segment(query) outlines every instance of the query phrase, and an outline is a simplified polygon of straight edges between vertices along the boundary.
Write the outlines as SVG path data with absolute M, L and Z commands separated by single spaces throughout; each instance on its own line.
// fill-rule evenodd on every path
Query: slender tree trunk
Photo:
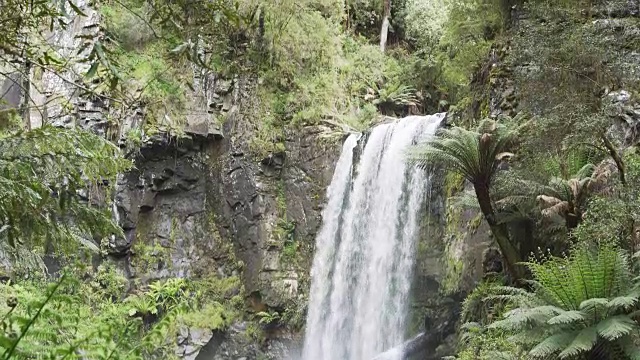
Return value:
M 580 224 L 581 220 L 581 215 L 579 214 L 567 214 L 566 217 L 565 223 L 568 230 L 570 230 L 574 229 Z
M 630 245 L 631 253 L 634 254 L 639 250 L 640 240 L 640 223 L 632 219 L 631 222 L 631 238 Z
M 488 186 L 483 184 L 474 184 L 474 189 L 482 212 L 498 245 L 503 256 L 508 270 L 515 279 L 520 279 L 524 277 L 524 272 L 521 266 L 516 264 L 522 261 L 522 259 L 518 251 L 513 245 L 510 240 L 509 234 L 507 229 L 506 224 L 499 224 L 496 219 L 494 210 L 491 201 Z
M 24 125 L 27 130 L 31 130 L 30 106 L 30 102 L 31 96 L 30 97 L 31 85 L 31 63 L 27 60 L 25 60 L 24 68 L 24 72 L 22 75 L 22 90 L 24 93 L 22 99 L 21 98 L 20 111 Z
M 388 36 L 388 32 L 390 24 L 391 4 L 391 0 L 383 0 L 383 18 L 381 30 L 380 41 L 380 48 L 382 52 L 385 52 L 386 45 Z

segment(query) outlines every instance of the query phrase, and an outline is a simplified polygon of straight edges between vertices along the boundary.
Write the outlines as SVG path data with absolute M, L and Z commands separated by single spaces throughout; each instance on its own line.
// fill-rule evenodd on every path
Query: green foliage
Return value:
M 509 334 L 502 330 L 489 328 L 476 323 L 466 323 L 461 326 L 461 334 L 460 344 L 461 350 L 453 360 L 523 360 L 528 359 L 525 353 L 515 344 L 509 338 Z
M 293 303 L 288 305 L 286 309 L 282 312 L 280 321 L 284 324 L 290 329 L 294 331 L 300 331 L 305 326 L 306 318 L 306 310 L 307 302 L 303 300 L 294 300 Z
M 4 314 L 0 336 L 0 352 L 4 352 L 3 359 L 49 358 L 54 359 L 70 358 L 77 359 L 88 357 L 97 359 L 116 358 L 121 359 L 172 358 L 179 326 L 185 326 L 216 330 L 223 330 L 237 318 L 244 303 L 238 293 L 240 282 L 238 278 L 210 278 L 194 281 L 174 278 L 152 283 L 147 289 L 130 295 L 120 302 L 114 295 L 123 285 L 123 279 L 110 265 L 101 265 L 92 276 L 93 281 L 86 282 L 69 273 L 53 284 L 36 281 L 1 285 L 0 312 Z
M 93 239 L 102 239 L 113 234 L 121 234 L 121 230 L 111 219 L 108 196 L 109 187 L 102 185 L 106 182 L 113 183 L 117 173 L 125 170 L 130 164 L 120 156 L 119 149 L 102 138 L 84 131 L 45 127 L 29 131 L 8 132 L 0 134 L 0 231 L 2 251 L 9 260 L 16 254 L 15 249 L 22 247 L 31 248 L 48 246 L 57 251 L 75 252 L 80 244 L 92 250 L 98 250 Z M 82 191 L 86 192 L 86 196 L 80 196 Z
M 137 296 L 146 298 L 162 309 L 162 313 L 152 324 L 146 323 L 144 318 L 130 316 L 127 309 L 127 303 L 105 301 L 92 292 L 80 281 L 69 275 L 65 275 L 58 281 L 48 285 L 36 282 L 1 285 L 4 301 L 1 310 L 4 314 L 0 348 L 3 352 L 3 359 L 51 358 L 56 359 L 68 358 L 77 359 L 86 357 L 100 359 L 104 358 L 141 359 L 150 356 L 171 356 L 175 329 L 174 325 L 176 318 L 183 310 L 183 302 L 167 303 L 155 296 L 159 293 L 164 293 L 163 287 L 157 286 L 155 290 Z
M 184 123 L 185 109 L 185 93 L 191 85 L 189 77 L 190 70 L 185 62 L 172 56 L 170 50 L 174 48 L 178 40 L 176 32 L 172 29 L 159 26 L 152 18 L 159 16 L 156 9 L 146 1 L 139 0 L 113 1 L 105 0 L 99 9 L 103 17 L 107 36 L 111 41 L 106 49 L 110 52 L 110 60 L 117 69 L 119 76 L 128 79 L 120 87 L 121 96 L 137 106 L 144 106 L 145 128 L 162 126 L 164 129 L 179 130 Z
M 458 11 L 451 8 L 456 5 L 453 1 L 443 0 L 426 1 L 412 0 L 408 0 L 405 5 L 404 14 L 404 19 L 406 35 L 408 39 L 416 44 L 419 50 L 426 52 L 426 55 L 434 55 L 437 44 L 440 42 L 444 31 L 451 31 L 453 26 L 447 24 L 451 11 Z
M 159 36 L 149 22 L 149 16 L 150 8 L 142 1 L 105 1 L 100 5 L 99 10 L 103 17 L 103 21 L 105 29 L 112 40 L 117 41 L 120 46 L 127 52 L 134 51 L 145 46 Z
M 465 298 L 462 309 L 461 318 L 464 323 L 477 323 L 483 325 L 487 325 L 502 315 L 506 309 L 508 309 L 512 302 L 511 298 L 523 295 L 524 290 L 516 288 L 504 286 L 498 282 L 490 280 L 484 280 Z
M 147 273 L 158 269 L 159 264 L 170 263 L 169 259 L 171 254 L 171 249 L 160 244 L 156 238 L 155 240 L 148 243 L 140 241 L 134 244 L 131 249 L 134 256 L 132 259 L 132 265 L 140 271 Z
M 634 344 L 638 337 L 640 328 L 634 319 L 640 294 L 637 286 L 633 285 L 628 256 L 613 244 L 602 244 L 596 249 L 586 244 L 574 248 L 568 257 L 551 257 L 540 263 L 528 263 L 534 277 L 534 292 L 524 296 L 511 297 L 519 306 L 505 313 L 504 319 L 492 323 L 488 328 L 505 330 L 514 334 L 511 339 L 530 351 L 529 355 L 535 358 L 547 358 L 554 355 L 563 359 L 586 355 L 605 354 L 619 359 L 636 358 L 640 355 Z
M 514 144 L 516 137 L 516 132 L 503 125 L 490 120 L 481 123 L 477 130 L 469 130 L 459 127 L 446 128 L 440 131 L 437 137 L 425 144 L 414 148 L 410 155 L 410 160 L 421 166 L 430 166 L 434 163 L 443 164 L 453 171 L 459 174 L 472 183 L 481 183 L 489 187 L 496 173 L 499 164 L 498 160 L 502 158 Z
M 501 161 L 513 155 L 509 152 L 515 143 L 517 131 L 495 121 L 491 120 L 484 120 L 478 127 L 476 131 L 468 130 L 458 127 L 445 128 L 433 139 L 424 144 L 415 147 L 409 155 L 410 161 L 422 167 L 428 167 L 436 165 L 443 165 L 450 170 L 459 174 L 473 184 L 478 204 L 495 238 L 506 261 L 507 266 L 516 278 L 522 277 L 521 269 L 515 267 L 520 261 L 522 257 L 504 224 L 498 221 L 496 210 L 491 198 L 492 183 L 494 179 Z
M 583 221 L 572 234 L 574 239 L 579 242 L 612 242 L 632 252 L 637 252 L 639 248 L 637 228 L 640 223 L 638 217 L 640 213 L 640 195 L 639 191 L 640 177 L 640 158 L 637 154 L 629 153 L 624 158 L 627 175 L 627 187 L 616 184 L 615 179 L 609 178 L 609 183 L 600 186 L 600 193 L 591 199 L 585 212 Z
M 589 196 L 594 188 L 602 183 L 602 174 L 595 173 L 595 166 L 592 164 L 587 164 L 568 180 L 560 178 L 552 178 L 547 186 L 542 187 L 538 190 L 543 194 L 537 196 L 537 199 L 542 209 L 542 215 L 546 217 L 559 216 L 565 219 L 567 228 L 571 229 L 576 227 L 582 221 L 582 214 L 586 205 Z
M 439 44 L 442 51 L 436 54 L 443 69 L 442 81 L 449 91 L 454 94 L 469 83 L 472 73 L 477 70 L 481 61 L 486 57 L 496 35 L 502 30 L 502 26 L 505 21 L 497 0 L 452 0 L 448 6 L 450 10 Z
M 107 263 L 102 263 L 96 270 L 94 278 L 90 283 L 92 289 L 97 295 L 106 299 L 119 300 L 125 292 L 127 284 L 127 280 L 124 276 L 114 265 Z
M 7 0 L 2 3 L 3 12 L 0 16 L 0 74 L 3 78 L 18 75 L 29 77 L 32 69 L 39 73 L 49 71 L 60 81 L 72 84 L 84 93 L 93 93 L 93 86 L 83 82 L 93 77 L 100 69 L 107 88 L 115 88 L 121 79 L 106 55 L 103 43 L 104 39 L 99 33 L 90 31 L 84 33 L 78 38 L 79 46 L 74 49 L 61 49 L 57 47 L 51 46 L 49 32 L 43 29 L 65 31 L 73 22 L 69 18 L 79 16 L 88 16 L 71 0 L 42 1 L 35 3 L 23 0 Z M 60 74 L 72 70 L 78 64 L 89 65 L 88 70 L 84 73 L 85 78 L 79 75 L 76 84 Z M 21 100 L 21 115 L 25 116 L 28 105 L 26 101 L 31 100 L 30 95 L 26 93 Z M 20 88 L 24 85 L 16 83 Z
M 205 304 L 203 308 L 197 311 L 189 312 L 181 316 L 180 323 L 190 327 L 194 327 L 200 329 L 225 330 L 237 316 L 235 312 L 218 302 L 212 302 Z
M 273 313 L 265 312 L 260 312 L 255 315 L 260 318 L 259 323 L 261 324 L 268 325 L 273 324 L 279 321 L 281 317 L 279 313 L 277 312 L 271 312 Z

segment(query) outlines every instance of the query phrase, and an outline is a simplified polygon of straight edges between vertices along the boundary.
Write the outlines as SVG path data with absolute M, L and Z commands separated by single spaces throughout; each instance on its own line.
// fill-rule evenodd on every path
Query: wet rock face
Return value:
M 249 152 L 247 140 L 252 136 L 250 120 L 241 113 L 239 104 L 231 109 L 223 128 L 224 138 L 216 133 L 205 136 L 193 133 L 187 140 L 160 136 L 146 141 L 139 152 L 131 154 L 135 161 L 135 168 L 118 179 L 115 209 L 126 236 L 110 241 L 110 255 L 120 263 L 130 278 L 143 283 L 166 277 L 241 276 L 245 294 L 255 311 L 273 310 L 279 312 L 306 301 L 315 236 L 320 227 L 322 203 L 341 149 L 342 132 L 326 126 L 306 127 L 287 134 L 284 151 L 259 158 Z M 275 359 L 289 347 L 282 339 L 288 342 L 292 335 L 285 332 L 273 335 L 262 346 L 253 339 L 247 339 L 239 323 L 226 332 L 201 334 L 202 329 L 184 329 L 177 351 L 184 359 L 195 359 L 200 350 L 212 355 L 202 359 L 256 358 L 258 352 Z
M 640 39 L 640 29 L 638 19 L 640 15 L 640 5 L 637 0 L 603 0 L 590 2 L 590 8 L 585 5 L 581 11 L 570 16 L 559 11 L 546 10 L 527 3 L 514 7 L 512 25 L 504 39 L 496 43 L 482 69 L 474 79 L 474 85 L 479 85 L 478 90 L 487 95 L 476 116 L 497 118 L 503 115 L 514 116 L 523 109 L 535 114 L 552 115 L 558 112 L 556 106 L 569 98 L 577 99 L 574 103 L 590 103 L 600 96 L 606 103 L 610 92 L 618 94 L 620 90 L 633 94 L 640 79 L 640 53 L 636 45 Z M 562 77 L 562 68 L 570 68 L 574 75 L 566 82 L 572 85 L 568 93 L 564 83 L 553 82 Z M 578 53 L 582 54 L 572 63 L 555 63 L 560 54 L 566 57 Z M 593 93 L 580 92 L 582 88 L 588 88 L 596 82 L 587 79 L 597 79 L 599 88 L 593 89 Z M 574 42 L 565 42 L 566 38 L 576 38 Z M 611 77 L 605 81 L 597 76 Z M 580 84 L 585 79 L 588 84 Z
M 224 133 L 234 133 L 233 139 L 223 145 L 222 153 L 218 161 L 216 178 L 220 185 L 217 189 L 222 225 L 222 236 L 233 240 L 238 257 L 244 262 L 244 277 L 245 291 L 253 296 L 258 302 L 271 308 L 282 309 L 308 288 L 308 279 L 315 235 L 319 228 L 321 211 L 326 189 L 330 182 L 334 166 L 341 148 L 341 138 L 339 134 L 330 141 L 322 142 L 322 136 L 335 133 L 332 129 L 324 126 L 305 127 L 287 135 L 284 152 L 273 153 L 261 159 L 256 158 L 247 150 L 245 121 L 239 113 L 233 113 L 225 124 Z M 292 246 L 296 249 L 294 258 L 288 259 L 283 258 L 284 246 Z
M 177 146 L 159 142 L 151 142 L 142 147 L 135 159 L 135 169 L 119 178 L 115 198 L 115 205 L 118 215 L 118 220 L 124 231 L 125 237 L 121 239 L 114 239 L 110 245 L 110 252 L 113 257 L 125 259 L 130 277 L 146 281 L 174 276 L 185 277 L 201 274 L 209 263 L 228 255 L 216 235 L 215 226 L 207 216 L 208 202 L 207 194 L 208 178 L 205 149 L 209 145 L 203 140 Z

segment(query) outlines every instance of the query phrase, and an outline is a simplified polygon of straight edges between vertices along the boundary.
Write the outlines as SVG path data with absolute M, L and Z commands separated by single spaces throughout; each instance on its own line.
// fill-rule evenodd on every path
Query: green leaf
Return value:
M 611 309 L 614 310 L 621 309 L 625 309 L 625 310 L 633 308 L 638 302 L 638 298 L 634 296 L 620 296 L 615 298 L 610 301 L 609 302 L 607 306 Z
M 596 310 L 600 308 L 605 308 L 609 305 L 609 300 L 605 298 L 593 298 L 582 301 L 579 306 L 580 310 L 588 311 L 591 312 Z
M 86 78 L 89 79 L 95 76 L 97 72 L 99 66 L 99 62 L 97 61 L 96 61 L 92 63 L 91 66 L 85 75 Z
M 0 348 L 8 349 L 11 348 L 14 344 L 15 340 L 10 338 L 3 335 L 0 335 Z
M 550 325 L 564 324 L 568 324 L 576 322 L 585 320 L 586 313 L 585 315 L 582 311 L 573 310 L 569 311 L 566 311 L 550 319 L 547 323 Z

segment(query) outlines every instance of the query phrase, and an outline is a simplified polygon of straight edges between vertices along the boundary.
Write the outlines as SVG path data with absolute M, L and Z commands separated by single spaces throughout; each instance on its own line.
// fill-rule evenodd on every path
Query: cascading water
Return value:
M 323 224 L 316 240 L 316 251 L 312 271 L 312 281 L 303 360 L 367 360 L 403 341 L 414 257 L 414 246 L 419 228 L 419 218 L 428 186 L 428 179 L 426 173 L 405 164 L 405 153 L 410 145 L 433 135 L 445 114 L 430 116 L 412 116 L 390 123 L 379 125 L 371 131 L 361 152 L 356 169 L 353 165 L 354 150 L 358 145 L 360 135 L 351 135 L 345 142 L 328 193 L 328 203 L 323 213 Z M 393 351 L 386 358 L 390 360 L 400 359 L 402 351 Z

